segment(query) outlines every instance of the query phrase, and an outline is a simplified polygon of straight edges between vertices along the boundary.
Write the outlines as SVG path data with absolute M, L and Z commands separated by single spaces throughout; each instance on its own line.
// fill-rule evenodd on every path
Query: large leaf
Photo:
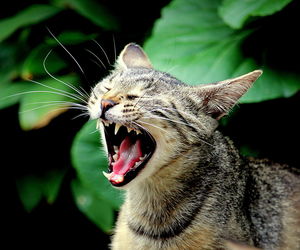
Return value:
M 57 14 L 60 10 L 59 8 L 53 6 L 45 5 L 31 5 L 31 6 L 21 11 L 17 14 L 15 16 L 4 19 L 0 21 L 0 42 L 7 38 L 8 37 L 19 28 L 38 23 Z
M 293 0 L 253 0 L 249 1 L 233 0 L 224 0 L 222 4 L 219 8 L 219 12 L 224 21 L 233 28 L 241 28 L 248 17 L 253 16 L 263 16 L 270 15 L 280 10 Z
M 105 232 L 110 232 L 112 228 L 114 221 L 113 210 L 109 203 L 108 203 L 100 197 L 95 194 L 89 189 L 84 186 L 80 181 L 74 180 L 72 183 L 72 190 L 75 201 L 78 207 L 85 215 Z
M 38 128 L 42 127 L 46 125 L 55 117 L 68 109 L 68 103 L 64 106 L 64 102 L 76 102 L 77 101 L 65 95 L 69 93 L 71 94 L 75 91 L 69 87 L 61 82 L 51 78 L 41 81 L 41 85 L 37 83 L 31 83 L 31 87 L 23 94 L 21 101 L 19 117 L 21 127 L 25 130 L 29 130 L 34 128 Z M 60 77 L 60 80 L 70 85 L 77 85 L 78 81 L 77 77 L 73 75 L 68 76 Z M 23 93 L 15 93 L 18 95 Z M 33 93 L 26 93 L 30 91 Z
M 240 47 L 241 44 L 252 31 L 244 30 L 236 31 L 226 25 L 218 15 L 218 8 L 222 2 L 218 0 L 205 1 L 191 0 L 187 1 L 181 0 L 173 0 L 171 4 L 164 8 L 162 12 L 162 17 L 155 24 L 152 35 L 146 42 L 144 47 L 155 67 L 160 70 L 169 72 L 181 80 L 192 85 L 203 83 L 213 82 L 236 76 L 260 68 L 266 71 L 264 75 L 255 83 L 253 88 L 240 100 L 243 102 L 257 102 L 280 97 L 288 97 L 295 93 L 300 87 L 299 75 L 288 74 L 270 69 L 267 65 L 257 65 L 253 60 L 244 57 Z
M 63 5 L 71 8 L 78 12 L 81 15 L 87 18 L 94 23 L 99 26 L 109 30 L 115 30 L 119 28 L 119 24 L 116 19 L 110 12 L 107 8 L 98 1 L 92 0 L 55 0 L 52 2 L 54 2 L 58 5 Z
M 108 164 L 106 155 L 101 145 L 99 133 L 96 129 L 96 125 L 95 121 L 91 121 L 86 124 L 76 136 L 72 148 L 72 160 L 73 164 L 77 171 L 78 176 L 81 182 L 89 189 L 93 192 L 99 197 L 104 200 L 116 209 L 118 209 L 122 201 L 122 197 L 120 191 L 114 189 L 105 177 L 103 176 L 102 171 L 107 171 Z

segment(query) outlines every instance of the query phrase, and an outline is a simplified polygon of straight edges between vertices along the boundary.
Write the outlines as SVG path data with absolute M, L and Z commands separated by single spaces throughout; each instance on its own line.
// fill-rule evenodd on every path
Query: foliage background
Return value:
M 74 247 L 82 246 L 86 249 L 106 249 L 109 241 L 109 235 L 123 195 L 111 188 L 100 172 L 106 168 L 106 160 L 100 150 L 99 135 L 95 131 L 95 124 L 84 117 L 73 118 L 79 115 L 80 111 L 61 107 L 61 101 L 74 101 L 68 97 L 55 95 L 44 91 L 53 91 L 53 87 L 75 95 L 74 90 L 62 84 L 60 80 L 88 90 L 111 70 L 116 56 L 126 43 L 135 42 L 143 45 L 157 69 L 167 71 L 190 84 L 195 84 L 221 80 L 259 68 L 264 69 L 264 75 L 241 101 L 240 105 L 232 111 L 231 115 L 222 120 L 220 128 L 225 134 L 232 137 L 242 154 L 269 158 L 298 167 L 297 137 L 299 128 L 296 121 L 298 112 L 300 81 L 299 48 L 300 40 L 297 34 L 298 15 L 300 8 L 299 2 L 290 0 L 262 0 L 256 1 L 220 0 L 171 0 L 144 2 L 136 1 L 74 0 L 22 1 L 12 0 L 0 8 L 0 71 L 1 159 L 4 179 L 9 179 L 8 190 L 15 199 L 9 211 L 13 211 L 14 245 L 33 248 Z M 52 32 L 81 64 L 82 70 L 53 37 Z M 35 91 L 31 94 L 18 95 L 20 92 Z M 106 56 L 94 39 L 105 49 Z M 59 80 L 53 79 L 45 70 L 43 63 L 50 74 Z M 48 106 L 48 101 L 56 101 Z M 50 89 L 35 82 L 47 85 Z

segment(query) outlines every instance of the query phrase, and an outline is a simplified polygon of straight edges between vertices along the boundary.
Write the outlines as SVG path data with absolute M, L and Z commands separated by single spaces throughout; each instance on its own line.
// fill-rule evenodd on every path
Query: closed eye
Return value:
M 127 95 L 127 99 L 129 100 L 133 100 L 139 97 L 136 95 Z
M 111 89 L 112 88 L 104 87 L 107 91 L 110 91 Z

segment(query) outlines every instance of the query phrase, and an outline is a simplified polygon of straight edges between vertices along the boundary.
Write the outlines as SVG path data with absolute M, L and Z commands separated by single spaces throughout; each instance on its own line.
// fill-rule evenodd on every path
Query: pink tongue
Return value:
M 137 162 L 141 159 L 138 158 L 142 157 L 141 142 L 139 139 L 133 143 L 130 139 L 128 135 L 122 142 L 119 149 L 118 157 L 117 161 L 113 164 L 113 173 L 117 175 L 123 175 L 127 172 L 128 172 L 130 168 L 132 168 L 135 164 Z

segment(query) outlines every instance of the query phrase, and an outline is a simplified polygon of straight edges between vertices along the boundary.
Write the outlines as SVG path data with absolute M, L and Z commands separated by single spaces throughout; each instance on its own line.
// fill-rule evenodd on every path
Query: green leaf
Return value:
M 35 4 L 37 5 L 32 5 L 29 7 L 21 11 L 17 14 L 15 16 L 0 20 L 0 42 L 7 38 L 8 37 L 18 29 L 26 26 L 38 23 L 53 16 L 58 13 L 60 9 L 56 7 L 47 5 L 39 5 Z
M 120 191 L 113 188 L 106 178 L 103 176 L 102 171 L 107 171 L 108 164 L 106 155 L 101 145 L 99 132 L 96 129 L 96 121 L 90 121 L 82 128 L 76 136 L 73 143 L 71 152 L 73 165 L 77 172 L 78 176 L 80 180 L 87 188 L 91 190 L 99 197 L 100 197 L 107 202 L 117 210 L 122 202 L 122 199 Z
M 151 36 L 146 42 L 144 47 L 155 67 L 160 70 L 170 73 L 186 83 L 194 85 L 201 83 L 205 83 L 214 82 L 237 76 L 262 67 L 265 72 L 249 91 L 240 101 L 245 103 L 262 101 L 280 97 L 288 97 L 297 92 L 300 88 L 299 74 L 289 74 L 276 70 L 276 71 L 267 66 L 259 65 L 249 58 L 245 58 L 241 50 L 241 44 L 244 40 L 252 31 L 246 30 L 237 31 L 228 27 L 218 15 L 218 8 L 221 2 L 217 0 L 205 1 L 189 0 L 191 1 L 175 0 L 162 10 L 162 17 L 156 22 Z
M 51 204 L 55 201 L 58 195 L 63 179 L 66 173 L 66 170 L 64 169 L 62 170 L 52 170 L 47 173 L 46 174 L 43 179 L 43 185 L 42 187 L 43 193 L 48 203 Z
M 72 192 L 76 203 L 81 212 L 83 212 L 85 215 L 105 232 L 110 232 L 112 228 L 114 221 L 113 210 L 111 206 L 104 200 L 100 197 L 99 197 L 77 180 L 72 181 Z
M 245 1 L 237 0 L 224 0 L 219 8 L 219 14 L 227 24 L 233 28 L 237 29 L 241 28 L 247 19 L 251 16 L 263 16 L 270 15 L 278 11 L 279 11 L 293 0 L 249 0 Z
M 55 117 L 61 113 L 67 110 L 68 104 L 62 106 L 62 102 L 74 102 L 74 100 L 66 96 L 65 97 L 65 93 L 59 94 L 50 92 L 60 92 L 64 91 L 68 93 L 72 93 L 75 91 L 61 82 L 51 78 L 41 81 L 41 83 L 49 87 L 48 88 L 40 85 L 36 83 L 31 83 L 30 91 L 32 91 L 32 93 L 25 94 L 22 96 L 19 115 L 20 123 L 22 129 L 27 130 L 38 128 L 45 126 Z M 68 75 L 60 78 L 60 80 L 69 84 L 70 85 L 77 85 L 78 79 L 75 75 Z M 52 90 L 54 89 L 58 89 L 60 91 Z
M 21 93 L 26 91 L 31 87 L 29 83 L 28 85 L 28 82 L 11 82 L 3 77 L 2 78 L 0 73 L 0 79 L 1 77 L 2 81 L 0 84 L 0 109 L 6 108 L 17 103 L 21 100 L 21 95 L 14 95 L 17 93 Z
M 82 43 L 86 41 L 89 41 L 96 38 L 98 36 L 95 34 L 85 34 L 80 32 L 74 31 L 65 31 L 58 35 L 57 38 L 62 44 L 67 45 L 74 45 Z M 55 45 L 57 45 L 57 41 L 56 40 L 52 38 L 48 38 L 47 40 L 46 38 L 46 43 L 52 46 Z
M 23 79 L 31 79 L 37 76 L 47 75 L 46 69 L 52 74 L 56 73 L 67 66 L 67 64 L 61 59 L 57 53 L 53 52 L 51 52 L 45 63 L 46 70 L 43 65 L 43 62 L 47 55 L 51 49 L 49 46 L 42 44 L 37 47 L 31 51 L 27 58 L 25 60 L 21 69 L 21 75 Z
M 33 208 L 37 206 L 42 199 L 43 195 L 42 190 L 42 186 L 41 181 L 38 177 L 31 175 L 18 179 L 16 183 L 19 196 L 22 203 L 24 207 L 27 212 L 31 212 Z
M 110 30 L 116 30 L 119 28 L 119 24 L 116 19 L 105 6 L 98 2 L 94 0 L 57 0 L 53 2 L 60 6 L 65 6 L 69 7 L 77 12 L 91 21 L 95 24 L 105 29 Z

